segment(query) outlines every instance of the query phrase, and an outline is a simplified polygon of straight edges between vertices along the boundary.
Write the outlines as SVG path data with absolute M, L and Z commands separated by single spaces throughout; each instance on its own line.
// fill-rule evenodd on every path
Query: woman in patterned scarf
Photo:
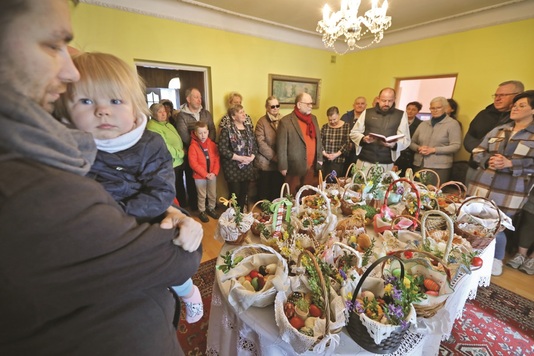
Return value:
M 250 181 L 255 180 L 255 169 L 253 163 L 258 150 L 256 141 L 252 127 L 245 124 L 247 116 L 242 105 L 235 105 L 228 110 L 228 115 L 232 119 L 229 126 L 222 128 L 219 141 L 219 151 L 221 159 L 221 163 L 228 186 L 229 194 L 236 193 L 237 201 L 243 212 L 246 202 L 247 194 Z

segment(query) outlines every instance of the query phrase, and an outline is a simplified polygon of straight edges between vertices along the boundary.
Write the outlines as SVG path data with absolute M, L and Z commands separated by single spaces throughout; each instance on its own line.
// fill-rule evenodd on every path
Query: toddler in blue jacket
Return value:
M 66 118 L 79 129 L 93 134 L 98 150 L 96 158 L 89 175 L 102 184 L 128 215 L 135 216 L 139 223 L 150 222 L 160 219 L 173 202 L 175 195 L 175 181 L 171 155 L 160 135 L 146 130 L 148 108 L 145 101 L 143 85 L 135 71 L 126 63 L 113 55 L 101 53 L 82 53 L 74 57 L 73 61 L 80 73 L 81 78 L 79 82 L 70 84 L 58 103 L 56 113 L 62 118 Z M 203 303 L 198 289 L 189 278 L 183 285 L 171 287 L 184 302 L 186 307 L 186 320 L 190 323 L 198 322 L 203 314 Z

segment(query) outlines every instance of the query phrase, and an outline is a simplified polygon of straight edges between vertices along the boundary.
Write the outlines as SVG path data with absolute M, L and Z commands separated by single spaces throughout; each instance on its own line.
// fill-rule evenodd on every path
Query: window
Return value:
M 431 117 L 429 107 L 430 101 L 434 98 L 440 96 L 452 99 L 457 78 L 457 74 L 449 74 L 451 75 L 429 76 L 422 77 L 400 78 L 396 78 L 396 90 L 397 94 L 396 107 L 399 109 L 404 110 L 409 102 L 418 101 L 424 106 L 418 115 L 422 119 L 428 119 Z

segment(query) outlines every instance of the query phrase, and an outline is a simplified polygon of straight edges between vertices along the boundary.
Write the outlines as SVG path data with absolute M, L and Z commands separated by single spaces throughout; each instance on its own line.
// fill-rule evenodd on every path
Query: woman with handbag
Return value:
M 514 97 L 512 110 L 510 114 L 511 122 L 497 127 L 487 134 L 480 145 L 473 150 L 473 158 L 480 165 L 468 186 L 468 194 L 487 198 L 494 201 L 498 208 L 510 217 L 519 211 L 527 199 L 528 193 L 534 182 L 533 174 L 534 168 L 534 90 L 529 90 Z M 496 234 L 496 243 L 492 275 L 498 276 L 502 274 L 502 261 L 505 255 L 506 239 L 505 233 L 502 231 Z

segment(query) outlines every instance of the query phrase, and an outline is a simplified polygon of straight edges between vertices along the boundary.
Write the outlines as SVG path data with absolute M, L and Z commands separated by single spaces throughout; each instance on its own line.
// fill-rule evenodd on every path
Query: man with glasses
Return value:
M 307 93 L 302 93 L 297 95 L 293 112 L 283 117 L 280 122 L 277 132 L 278 169 L 285 178 L 285 182 L 289 184 L 291 194 L 295 195 L 298 189 L 304 185 L 317 185 L 316 173 L 322 164 L 322 145 L 320 128 L 316 117 L 311 114 L 313 104 L 312 97 Z
M 522 82 L 513 80 L 503 82 L 499 85 L 496 91 L 492 96 L 494 100 L 492 104 L 488 105 L 486 108 L 479 112 L 471 122 L 463 142 L 464 147 L 468 152 L 472 152 L 475 148 L 479 146 L 486 134 L 494 128 L 510 121 L 510 112 L 513 102 L 513 98 L 518 94 L 524 92 L 524 86 Z M 473 159 L 472 153 L 469 160 L 469 167 L 467 171 L 465 184 L 468 184 L 473 177 L 478 165 Z
M 400 155 L 401 151 L 410 146 L 410 134 L 407 116 L 405 112 L 395 108 L 395 104 L 396 94 L 394 88 L 384 88 L 379 92 L 378 101 L 375 106 L 364 111 L 359 117 L 351 131 L 350 137 L 356 146 L 356 154 L 359 155 L 355 166 L 367 175 L 368 170 L 377 163 L 387 171 L 392 171 L 394 163 Z M 387 137 L 399 135 L 398 139 L 391 141 L 387 141 L 376 138 L 369 134 L 377 134 Z

